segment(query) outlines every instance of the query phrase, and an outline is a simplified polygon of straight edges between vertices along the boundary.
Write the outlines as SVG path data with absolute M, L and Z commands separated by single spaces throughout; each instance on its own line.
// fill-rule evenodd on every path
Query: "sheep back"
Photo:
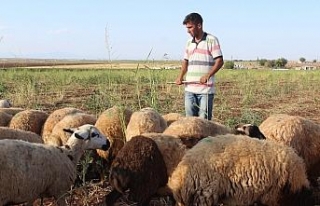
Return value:
M 0 127 L 0 140 L 5 139 L 18 139 L 30 142 L 37 143 L 43 143 L 41 136 L 33 132 L 17 129 L 13 129 L 6 127 Z
M 122 194 L 128 189 L 130 189 L 129 198 L 130 199 L 139 203 L 137 204 L 146 204 L 150 200 L 151 196 L 157 192 L 158 188 L 166 185 L 168 179 L 167 174 L 166 166 L 160 151 L 159 150 L 156 143 L 152 139 L 141 136 L 135 136 L 128 141 L 120 151 L 112 163 L 110 171 L 109 181 L 113 188 Z
M 183 117 L 184 117 L 182 114 L 178 113 L 166 113 L 168 114 L 163 114 L 162 116 L 167 123 L 167 126 L 169 126 L 169 125 Z
M 66 115 L 71 114 L 84 112 L 82 110 L 71 107 L 66 107 L 64 108 L 58 109 L 52 112 L 48 117 L 45 122 L 43 126 L 42 133 L 42 135 L 41 135 L 45 143 L 47 142 L 47 138 L 51 135 L 53 129 L 56 124 L 63 119 Z
M 266 137 L 268 140 L 272 140 L 292 147 L 296 150 L 299 155 L 304 159 L 307 169 L 309 176 L 316 176 L 315 178 L 320 175 L 320 126 L 314 122 L 305 118 L 297 116 L 292 116 L 284 114 L 276 114 L 278 115 L 273 115 L 264 120 L 259 127 L 261 131 Z
M 25 110 L 26 109 L 14 107 L 9 107 L 11 108 L 0 108 L 0 111 L 5 112 L 8 114 L 12 115 L 13 116 L 18 113 Z
M 48 114 L 46 112 L 38 110 L 34 110 L 30 109 L 31 110 L 26 110 L 19 112 L 13 116 L 10 122 L 9 127 L 15 129 L 19 129 L 33 132 L 39 135 L 41 135 L 42 127 L 48 116 Z
M 132 113 L 130 120 L 127 126 L 126 133 L 126 141 L 129 141 L 133 136 L 140 135 L 143 133 L 154 132 L 161 133 L 167 128 L 167 124 L 163 117 L 154 109 L 148 107 Z
M 198 117 L 183 117 L 176 121 L 171 124 L 163 133 L 163 134 L 175 136 L 179 137 L 188 148 L 190 148 L 194 146 L 198 141 L 205 137 L 211 136 L 215 136 L 221 134 L 226 134 L 231 132 L 231 130 L 227 127 L 219 123 L 211 121 Z
M 67 156 L 64 150 L 56 148 L 57 147 L 47 145 L 27 142 L 19 140 L 6 140 L 0 140 L 0 188 L 0 205 L 15 204 L 26 202 L 33 203 L 41 194 L 45 197 L 54 197 L 57 199 L 64 195 L 69 189 L 76 177 L 76 169 L 74 165 Z
M 185 153 L 187 149 L 186 147 L 179 138 L 173 136 L 167 135 L 160 133 L 143 133 L 142 135 L 146 137 L 148 137 L 155 141 L 159 149 L 166 164 L 167 171 L 168 177 L 170 177 L 173 171 L 181 160 Z
M 62 129 L 67 128 L 76 128 L 81 126 L 85 124 L 90 124 L 94 125 L 95 124 L 97 119 L 94 115 L 83 113 L 79 113 L 75 113 L 69 114 L 64 117 L 55 125 L 49 138 L 47 138 L 45 143 L 48 144 L 52 145 L 59 146 L 65 145 L 68 140 L 70 136 L 71 135 L 67 133 Z
M 285 145 L 281 145 L 271 141 L 263 141 L 256 139 L 248 138 L 247 136 L 228 134 L 205 138 L 186 153 L 169 180 L 168 184 L 174 195 L 176 201 L 182 205 L 212 205 L 220 203 L 227 203 L 233 205 L 250 205 L 258 202 L 268 205 L 280 205 L 279 200 L 285 187 L 291 193 L 295 193 L 304 188 L 309 188 L 309 183 L 305 171 L 305 166 L 303 160 L 295 153 L 293 149 Z
M 132 113 L 129 109 L 123 108 L 117 106 L 113 106 L 100 114 L 95 124 L 95 125 L 104 135 L 108 137 L 111 144 L 109 151 L 97 150 L 99 156 L 107 160 L 111 163 L 113 159 L 114 159 L 118 152 L 123 146 L 126 141 L 125 135 L 125 131 L 131 117 Z

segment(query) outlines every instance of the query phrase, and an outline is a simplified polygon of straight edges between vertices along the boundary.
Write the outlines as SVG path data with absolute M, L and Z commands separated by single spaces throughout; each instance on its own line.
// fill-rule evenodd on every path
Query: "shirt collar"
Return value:
M 208 33 L 204 32 L 201 40 L 200 41 L 200 42 L 204 40 L 206 40 L 207 34 Z M 193 37 L 192 42 L 192 43 L 196 43 L 195 38 L 196 37 Z

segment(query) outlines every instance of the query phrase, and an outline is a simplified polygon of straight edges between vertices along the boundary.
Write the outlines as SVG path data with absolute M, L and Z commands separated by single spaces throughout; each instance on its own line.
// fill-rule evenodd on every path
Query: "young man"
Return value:
M 214 76 L 224 64 L 222 53 L 218 39 L 214 36 L 203 31 L 203 20 L 200 14 L 196 13 L 190 13 L 185 18 L 183 22 L 192 38 L 187 41 L 187 43 L 182 64 L 181 72 L 176 80 L 177 85 L 185 84 L 185 106 L 186 116 L 198 116 L 210 120 L 212 119 L 213 102 L 215 90 L 214 85 Z M 185 81 L 183 81 L 185 74 L 186 76 Z

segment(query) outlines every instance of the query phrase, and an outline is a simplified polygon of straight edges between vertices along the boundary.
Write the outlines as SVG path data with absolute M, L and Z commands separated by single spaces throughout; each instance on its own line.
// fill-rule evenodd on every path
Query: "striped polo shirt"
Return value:
M 214 80 L 214 76 L 211 77 L 206 84 L 199 84 L 200 79 L 203 75 L 208 74 L 215 62 L 214 59 L 217 57 L 222 56 L 222 53 L 218 39 L 214 36 L 205 32 L 200 42 L 196 43 L 194 38 L 189 39 L 187 42 L 186 48 L 184 56 L 184 59 L 188 61 L 188 70 L 186 76 L 186 81 L 190 83 L 186 83 L 185 90 L 186 91 L 199 94 L 215 93 Z

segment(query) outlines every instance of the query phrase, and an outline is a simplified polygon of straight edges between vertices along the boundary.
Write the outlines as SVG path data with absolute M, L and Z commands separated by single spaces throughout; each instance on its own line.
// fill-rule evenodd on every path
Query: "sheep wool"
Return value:
M 133 136 L 140 135 L 143 133 L 147 133 L 152 132 L 161 133 L 167 128 L 167 124 L 163 117 L 154 109 L 149 107 L 147 107 L 132 113 L 130 120 L 127 126 L 126 133 L 126 141 L 129 141 Z
M 203 139 L 191 149 L 187 151 L 170 178 L 168 184 L 173 193 L 175 199 L 179 205 L 214 205 L 218 204 L 235 205 L 252 205 L 256 203 L 260 204 L 277 206 L 278 205 L 308 205 L 307 201 L 313 199 L 308 195 L 309 189 L 309 182 L 307 178 L 304 161 L 294 151 L 291 147 L 270 141 L 262 141 L 255 138 L 249 138 L 241 135 L 227 134 L 214 137 L 208 137 Z
M 3 111 L 0 111 L 0 126 L 8 126 L 13 116 Z
M 203 138 L 210 136 L 215 136 L 221 134 L 226 134 L 231 133 L 231 129 L 217 122 L 210 121 L 199 117 L 183 117 L 176 121 L 171 124 L 163 133 L 163 134 L 175 136 L 179 137 L 188 148 L 190 148 L 194 146 L 197 142 Z
M 164 133 L 143 133 L 142 136 L 150 138 L 155 141 L 161 153 L 166 164 L 167 172 L 168 176 L 170 177 L 173 171 L 181 160 L 187 150 L 186 146 L 184 145 L 180 139 L 173 136 L 162 134 Z
M 26 141 L 36 143 L 43 143 L 41 136 L 33 132 L 17 129 L 13 129 L 6 127 L 0 127 L 0 140 L 5 139 L 17 139 Z
M 110 144 L 106 138 L 92 125 L 84 125 L 74 130 L 72 129 L 65 130 L 73 133 L 65 147 L 57 147 L 49 145 L 28 142 L 20 140 L 1 140 L 0 143 L 0 205 L 12 205 L 26 203 L 30 206 L 37 198 L 44 197 L 54 197 L 57 201 L 57 205 L 61 206 L 66 205 L 65 198 L 76 178 L 77 174 L 76 164 L 79 160 L 86 149 L 96 149 L 101 148 L 108 149 Z
M 59 109 L 58 109 L 52 112 L 48 117 L 45 122 L 43 126 L 42 133 L 42 135 L 41 135 L 45 143 L 47 142 L 47 138 L 50 136 L 55 125 L 60 121 L 67 115 L 70 114 L 79 113 L 83 113 L 83 111 L 82 110 L 71 107 L 67 107 Z
M 25 130 L 26 131 L 30 131 L 35 133 L 39 135 L 41 135 L 42 127 L 48 116 L 48 114 L 46 112 L 38 110 L 34 110 L 30 109 L 31 110 L 25 110 L 18 113 L 13 116 L 10 122 L 9 127 L 9 128 Z
M 309 178 L 313 184 L 316 184 L 316 180 L 319 175 L 320 177 L 320 125 L 319 125 L 312 121 L 302 117 L 283 114 L 276 114 L 269 117 L 262 122 L 259 127 L 261 131 L 266 137 L 267 140 L 271 140 L 293 147 L 296 151 L 304 160 L 306 165 L 307 171 Z
M 113 106 L 100 114 L 95 124 L 95 125 L 104 135 L 108 137 L 110 142 L 111 142 L 111 146 L 109 150 L 108 151 L 98 150 L 97 151 L 98 155 L 108 161 L 110 165 L 112 161 L 115 157 L 120 149 L 122 148 L 126 141 L 125 135 L 125 131 L 128 124 L 130 120 L 131 114 L 132 116 L 132 111 L 128 109 L 119 107 L 117 106 Z
M 182 114 L 178 113 L 167 113 L 169 114 L 165 114 L 161 116 L 166 120 L 167 124 L 168 127 L 171 123 L 172 123 L 178 120 L 183 117 L 184 117 Z
M 90 124 L 94 125 L 96 122 L 97 118 L 93 115 L 85 113 L 79 113 L 75 112 L 77 113 L 72 113 L 68 115 L 67 115 L 55 125 L 50 136 L 47 138 L 45 144 L 55 145 L 56 146 L 60 146 L 65 145 L 68 140 L 70 136 L 69 134 L 64 131 L 64 128 L 75 128 L 85 124 Z
M 157 192 L 158 188 L 165 186 L 168 180 L 166 165 L 156 143 L 150 138 L 142 136 L 135 136 L 128 141 L 120 151 L 112 163 L 109 178 L 109 182 L 113 189 L 106 197 L 106 201 L 107 205 L 114 205 L 117 199 L 129 188 L 129 199 L 136 202 L 138 206 L 147 205 L 153 195 Z

